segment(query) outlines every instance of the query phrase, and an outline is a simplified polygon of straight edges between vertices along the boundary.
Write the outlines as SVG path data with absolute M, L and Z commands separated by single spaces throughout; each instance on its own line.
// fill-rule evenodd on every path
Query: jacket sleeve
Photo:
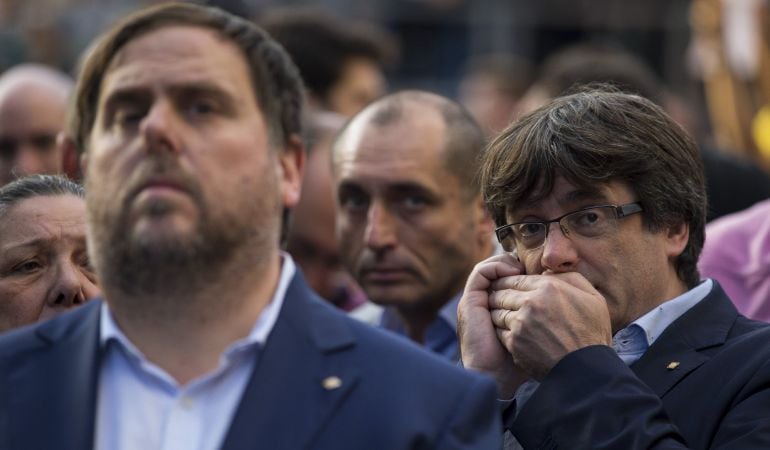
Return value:
M 683 438 L 668 417 L 658 396 L 627 367 L 608 346 L 591 346 L 571 353 L 565 357 L 553 368 L 518 414 L 511 427 L 511 431 L 525 449 L 668 449 L 687 448 Z

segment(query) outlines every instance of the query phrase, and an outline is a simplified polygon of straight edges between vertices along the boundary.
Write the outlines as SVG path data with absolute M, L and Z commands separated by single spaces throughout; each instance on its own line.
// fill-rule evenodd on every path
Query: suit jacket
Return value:
M 712 448 L 745 450 L 770 448 L 770 327 L 766 324 L 752 321 L 740 315 L 716 282 L 711 293 L 669 326 L 641 358 L 629 368 L 621 361 L 610 347 L 596 346 L 581 349 L 566 356 L 553 368 L 521 410 L 511 426 L 511 431 L 526 449 L 587 449 Z
M 260 355 L 222 445 L 223 450 L 257 449 L 322 449 L 499 449 L 502 429 L 494 384 L 489 378 L 460 369 L 404 340 L 348 318 L 329 306 L 311 292 L 298 273 L 291 282 L 280 315 Z M 101 348 L 98 343 L 100 302 L 95 301 L 50 321 L 0 337 L 0 449 L 92 449 Z M 338 388 L 324 387 L 321 381 L 334 375 L 342 381 Z

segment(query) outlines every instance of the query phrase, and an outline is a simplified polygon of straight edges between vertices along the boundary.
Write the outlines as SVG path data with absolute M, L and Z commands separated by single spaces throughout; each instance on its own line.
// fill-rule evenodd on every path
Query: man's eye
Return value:
M 121 109 L 116 112 L 113 119 L 113 123 L 119 126 L 124 128 L 137 126 L 142 119 L 143 115 L 141 111 L 135 108 L 124 108 L 126 109 Z
M 354 212 L 365 210 L 368 206 L 368 200 L 366 196 L 358 194 L 346 194 L 341 196 L 339 202 L 342 209 Z
M 402 205 L 408 209 L 419 209 L 424 207 L 428 204 L 428 200 L 421 196 L 413 195 L 405 196 L 402 200 Z
M 594 226 L 598 224 L 602 221 L 602 216 L 594 211 L 586 211 L 577 214 L 573 217 L 571 221 L 574 226 L 583 227 L 587 227 Z
M 12 274 L 23 275 L 31 274 L 43 267 L 39 262 L 32 260 L 26 261 L 16 265 L 12 270 Z
M 518 225 L 517 230 L 519 236 L 524 237 L 528 237 L 535 236 L 542 233 L 544 229 L 543 225 L 539 223 L 525 223 Z
M 191 102 L 188 106 L 188 110 L 190 114 L 198 116 L 203 115 L 208 115 L 216 112 L 217 110 L 216 104 L 214 102 L 207 100 L 196 100 Z

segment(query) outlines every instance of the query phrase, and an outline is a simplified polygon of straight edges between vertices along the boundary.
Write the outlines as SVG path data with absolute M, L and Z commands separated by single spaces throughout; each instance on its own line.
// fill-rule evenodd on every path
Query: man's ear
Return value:
M 281 170 L 282 199 L 284 207 L 291 208 L 295 206 L 299 200 L 301 189 L 301 181 L 306 157 L 303 140 L 297 135 L 293 134 L 289 138 L 285 146 L 279 155 L 279 162 Z
M 81 160 L 81 156 L 73 138 L 67 132 L 60 132 L 57 136 L 56 144 L 62 159 L 62 173 L 70 179 L 78 182 L 82 180 Z
M 495 226 L 494 222 L 487 208 L 480 195 L 478 195 L 474 200 L 473 207 L 475 211 L 477 235 L 476 239 L 480 248 L 485 249 L 486 254 L 482 258 L 486 258 L 491 251 L 491 248 L 494 242 L 493 237 Z
M 677 258 L 684 250 L 689 240 L 689 226 L 684 222 L 680 222 L 679 224 L 668 227 L 665 231 L 665 247 L 667 256 L 671 259 Z

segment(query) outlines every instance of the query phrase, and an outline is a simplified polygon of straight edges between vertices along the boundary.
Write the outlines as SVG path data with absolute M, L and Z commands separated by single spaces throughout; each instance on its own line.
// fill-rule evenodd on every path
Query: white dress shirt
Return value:
M 102 305 L 100 327 L 100 342 L 103 352 L 99 378 L 95 436 L 95 450 L 169 450 L 173 449 L 196 450 L 214 450 L 221 446 L 260 351 L 272 330 L 281 309 L 287 288 L 296 271 L 294 262 L 288 254 L 282 253 L 282 266 L 278 285 L 270 302 L 260 314 L 249 335 L 231 344 L 221 356 L 219 366 L 212 372 L 181 386 L 165 371 L 145 358 L 122 332 L 115 321 L 106 303 Z

